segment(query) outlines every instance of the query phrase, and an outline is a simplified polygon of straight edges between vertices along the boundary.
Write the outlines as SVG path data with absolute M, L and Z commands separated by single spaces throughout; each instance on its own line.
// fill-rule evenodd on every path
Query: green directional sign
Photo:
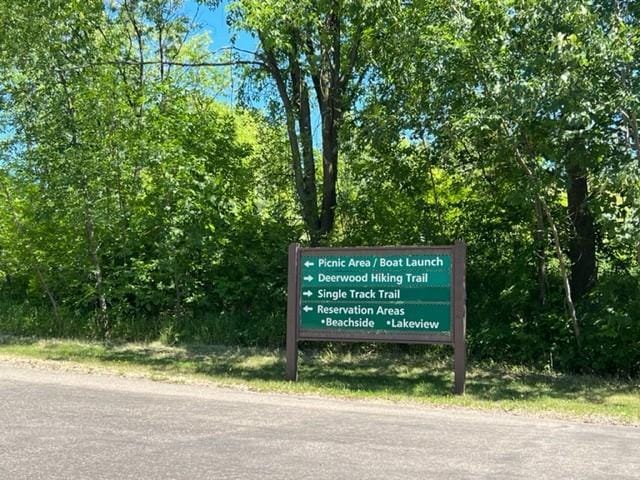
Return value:
M 287 379 L 297 380 L 298 345 L 299 341 L 332 341 L 442 344 L 454 346 L 454 391 L 459 394 L 464 393 L 465 367 L 466 294 L 465 282 L 466 248 L 464 241 L 456 241 L 453 245 L 422 247 L 415 246 L 395 247 L 315 248 L 303 248 L 295 243 L 289 246 L 287 317 Z
M 451 306 L 452 260 L 450 253 L 426 254 L 409 251 L 403 254 L 368 254 L 334 255 L 308 250 L 301 253 L 299 274 L 300 298 L 299 308 L 300 328 L 304 329 L 391 332 L 424 332 L 450 334 L 452 314 Z

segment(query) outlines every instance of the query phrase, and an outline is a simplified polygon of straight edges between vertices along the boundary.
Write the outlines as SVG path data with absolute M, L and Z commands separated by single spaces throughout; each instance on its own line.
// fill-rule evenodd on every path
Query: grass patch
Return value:
M 162 381 L 209 383 L 226 386 L 238 386 L 254 390 L 323 395 L 365 399 L 378 399 L 434 405 L 498 410 L 592 421 L 613 422 L 640 425 L 640 381 L 626 381 L 589 376 L 557 374 L 504 365 L 470 364 L 467 373 L 467 391 L 465 396 L 452 395 L 451 390 L 453 381 L 452 362 L 448 356 L 424 352 L 409 354 L 373 352 L 354 355 L 346 350 L 327 349 L 301 352 L 299 364 L 299 382 L 293 383 L 284 380 L 285 363 L 283 351 L 248 348 L 192 345 L 173 347 L 160 344 L 108 344 L 70 341 L 0 338 L 0 358 L 24 358 L 66 362 L 59 365 L 77 365 L 108 370 L 112 373 L 138 375 Z

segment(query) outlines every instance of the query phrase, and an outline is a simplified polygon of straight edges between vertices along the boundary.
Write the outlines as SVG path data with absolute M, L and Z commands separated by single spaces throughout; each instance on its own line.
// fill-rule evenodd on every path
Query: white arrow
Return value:
M 304 306 L 303 309 L 306 312 L 312 311 L 313 309 L 312 307 L 308 306 Z
M 312 291 L 304 291 L 302 294 L 307 297 L 313 296 L 312 295 Z
M 302 278 L 306 281 L 312 281 L 313 279 L 314 278 L 310 275 L 309 275 Z
M 305 261 L 304 266 L 307 267 L 313 266 L 315 265 L 314 263 L 309 261 Z

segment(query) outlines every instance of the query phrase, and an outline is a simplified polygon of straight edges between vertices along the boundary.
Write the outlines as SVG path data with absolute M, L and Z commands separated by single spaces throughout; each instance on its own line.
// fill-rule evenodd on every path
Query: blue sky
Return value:
M 199 7 L 197 0 L 186 0 L 184 7 L 185 13 L 191 18 L 195 18 L 195 23 L 201 25 L 201 30 L 209 32 L 212 40 L 211 50 L 215 51 L 226 46 L 229 46 L 231 42 L 231 33 L 227 25 L 225 12 L 229 3 L 229 0 L 223 0 L 220 6 L 214 9 L 201 5 Z M 257 43 L 250 35 L 243 33 L 237 36 L 236 45 L 241 48 L 254 51 Z
M 195 18 L 195 23 L 200 24 L 203 30 L 209 31 L 213 41 L 212 49 L 216 49 L 229 44 L 230 34 L 229 30 L 226 24 L 225 15 L 225 9 L 228 2 L 224 1 L 221 6 L 215 9 L 211 9 L 205 6 L 200 5 L 194 0 L 187 0 L 185 3 L 185 13 L 191 18 Z

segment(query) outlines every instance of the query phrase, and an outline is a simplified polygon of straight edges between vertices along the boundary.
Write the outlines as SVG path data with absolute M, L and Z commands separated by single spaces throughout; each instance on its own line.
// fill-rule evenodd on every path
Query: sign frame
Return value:
M 439 246 L 396 246 L 339 248 L 319 247 L 302 247 L 296 243 L 289 244 L 288 254 L 288 290 L 287 313 L 286 362 L 286 379 L 296 381 L 298 377 L 298 342 L 305 341 L 369 342 L 419 344 L 439 344 L 452 345 L 454 350 L 454 394 L 465 394 L 466 352 L 466 243 L 458 239 L 453 245 Z M 451 334 L 418 332 L 394 333 L 379 330 L 374 332 L 360 331 L 343 331 L 332 329 L 322 330 L 301 328 L 301 259 L 304 252 L 316 256 L 345 256 L 413 254 L 430 255 L 439 254 L 451 256 L 451 307 L 452 311 L 451 326 Z

